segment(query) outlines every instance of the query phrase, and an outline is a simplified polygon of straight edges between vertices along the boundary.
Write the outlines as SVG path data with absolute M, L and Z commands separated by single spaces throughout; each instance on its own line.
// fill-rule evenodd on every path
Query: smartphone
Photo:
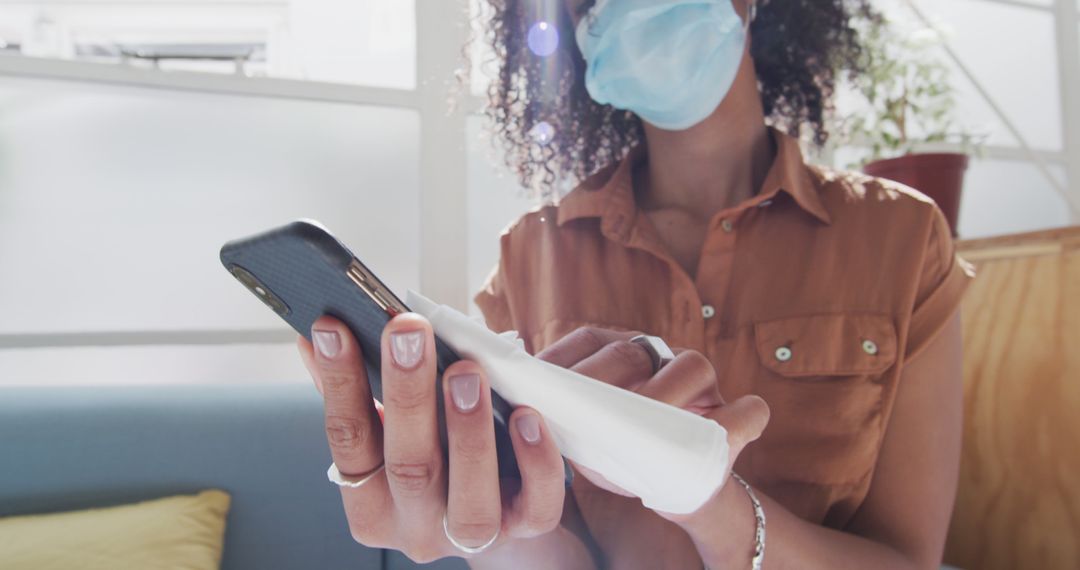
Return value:
M 221 249 L 219 258 L 227 270 L 243 285 L 298 332 L 310 341 L 312 323 L 322 315 L 330 315 L 342 321 L 356 338 L 362 350 L 369 383 L 374 397 L 382 401 L 380 340 L 383 329 L 392 317 L 410 310 L 381 280 L 323 226 L 313 220 L 300 220 L 248 237 L 227 242 Z M 494 391 L 491 395 L 495 427 L 495 437 L 500 477 L 520 477 L 507 426 L 513 408 Z M 460 358 L 436 336 L 437 379 L 435 385 L 440 436 L 444 455 L 447 449 L 445 413 L 441 383 L 444 370 Z

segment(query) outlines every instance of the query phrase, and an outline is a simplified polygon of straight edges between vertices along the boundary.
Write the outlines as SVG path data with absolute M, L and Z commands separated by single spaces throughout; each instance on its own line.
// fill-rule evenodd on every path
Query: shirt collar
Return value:
M 636 207 L 632 184 L 632 173 L 635 164 L 645 158 L 644 145 L 639 144 L 631 149 L 624 159 L 597 172 L 559 201 L 557 222 L 560 226 L 569 221 L 580 218 L 600 217 L 602 231 L 624 234 L 629 231 L 636 216 Z M 825 224 L 831 223 L 831 218 L 821 199 L 818 186 L 805 162 L 797 140 L 772 128 L 771 130 L 777 149 L 776 157 L 758 194 L 748 200 L 757 203 L 772 199 L 780 190 L 790 195 L 803 210 Z

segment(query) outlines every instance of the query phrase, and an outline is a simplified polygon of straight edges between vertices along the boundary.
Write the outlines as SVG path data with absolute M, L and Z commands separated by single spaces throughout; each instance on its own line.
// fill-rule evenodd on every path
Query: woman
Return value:
M 525 215 L 501 236 L 501 262 L 476 300 L 493 330 L 518 330 L 528 348 L 549 361 L 712 418 L 729 429 L 734 474 L 702 508 L 688 515 L 653 512 L 587 470 L 564 492 L 559 455 L 536 411 L 520 407 L 511 419 L 512 438 L 523 475 L 519 486 L 497 480 L 486 378 L 477 364 L 461 361 L 446 372 L 444 385 L 451 454 L 444 465 L 436 433 L 432 342 L 429 324 L 415 314 L 396 317 L 383 334 L 384 422 L 376 420 L 355 343 L 339 323 L 326 317 L 315 324 L 316 348 L 301 340 L 300 349 L 326 399 L 328 433 L 336 466 L 359 488 L 342 488 L 352 534 L 363 544 L 401 549 L 418 562 L 457 554 L 476 568 L 750 568 L 786 568 L 935 568 L 940 562 L 954 495 L 959 456 L 961 402 L 959 300 L 972 272 L 954 253 L 947 222 L 929 199 L 895 183 L 806 165 L 794 136 L 808 131 L 819 144 L 827 138 L 823 123 L 836 67 L 858 68 L 859 48 L 849 20 L 856 10 L 870 16 L 866 1 L 790 2 L 759 0 L 578 0 L 494 0 L 488 35 L 500 64 L 489 111 L 523 182 L 552 184 L 568 177 L 585 180 L 564 199 Z M 657 371 L 648 352 L 622 331 L 644 331 L 682 348 L 675 360 Z

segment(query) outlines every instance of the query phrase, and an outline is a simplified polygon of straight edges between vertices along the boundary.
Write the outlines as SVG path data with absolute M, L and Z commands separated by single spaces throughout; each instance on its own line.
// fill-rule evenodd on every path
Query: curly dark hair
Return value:
M 489 0 L 479 17 L 483 40 L 495 55 L 483 65 L 493 64 L 494 79 L 489 86 L 486 113 L 493 126 L 495 138 L 504 147 L 506 162 L 524 187 L 537 189 L 548 198 L 558 180 L 582 181 L 593 172 L 621 158 L 644 137 L 640 119 L 632 113 L 594 102 L 586 91 L 584 79 L 585 63 L 576 44 L 572 19 L 563 0 Z M 814 143 L 821 145 L 829 138 L 825 122 L 839 73 L 858 74 L 867 65 L 854 18 L 878 18 L 868 0 L 757 0 L 757 15 L 751 24 L 752 54 L 765 116 L 772 125 L 798 138 L 808 126 Z M 547 57 L 536 57 L 528 46 L 529 29 L 540 20 L 554 25 L 560 39 L 559 50 Z M 585 0 L 582 10 L 590 8 L 596 0 Z

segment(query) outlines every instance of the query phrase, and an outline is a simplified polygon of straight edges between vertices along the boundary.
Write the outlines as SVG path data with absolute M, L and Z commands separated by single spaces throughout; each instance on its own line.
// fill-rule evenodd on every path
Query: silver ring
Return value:
M 500 535 L 500 529 L 497 529 L 493 537 L 484 544 L 478 547 L 470 547 L 462 544 L 452 537 L 449 531 L 447 514 L 445 512 L 442 520 L 444 533 L 449 542 L 457 549 L 467 554 L 480 554 L 494 544 Z
M 341 487 L 358 488 L 365 484 L 373 478 L 385 468 L 385 463 L 365 474 L 358 477 L 347 477 L 342 474 L 335 463 L 331 463 L 327 473 L 328 480 L 333 483 Z
M 675 359 L 675 355 L 668 345 L 660 338 L 656 336 L 642 334 L 631 338 L 630 342 L 642 346 L 647 352 L 652 360 L 653 368 L 653 375 L 666 365 Z

